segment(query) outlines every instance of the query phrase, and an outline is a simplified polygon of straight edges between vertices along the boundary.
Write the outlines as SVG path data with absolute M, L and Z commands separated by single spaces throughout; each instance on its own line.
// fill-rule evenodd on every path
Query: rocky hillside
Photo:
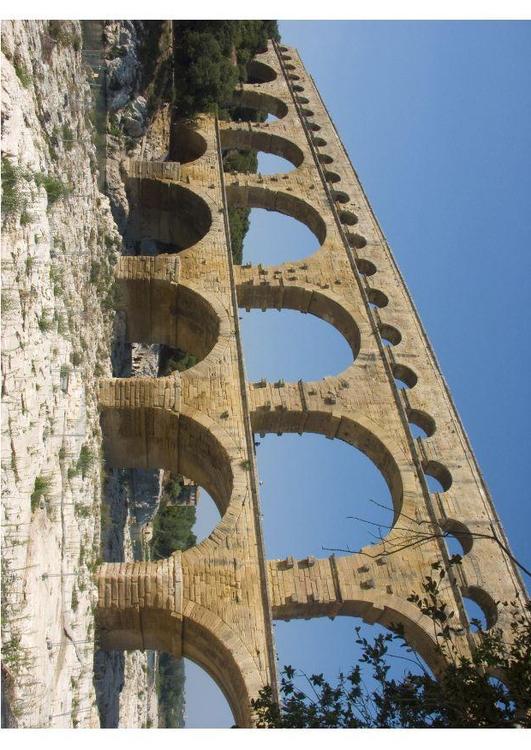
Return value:
M 111 353 L 121 325 L 113 309 L 112 269 L 122 249 L 122 239 L 104 188 L 111 194 L 115 216 L 125 209 L 119 165 L 127 150 L 145 150 L 148 121 L 157 120 L 157 111 L 148 116 L 138 91 L 142 75 L 137 53 L 139 41 L 132 23 L 110 25 L 103 40 L 113 83 L 113 114 L 119 122 L 102 119 L 98 100 L 101 82 L 93 51 L 87 50 L 79 22 L 7 22 L 2 25 L 2 398 L 2 523 L 3 545 L 2 639 L 3 725 L 26 727 L 99 727 L 100 718 L 93 683 L 95 590 L 92 573 L 102 557 L 110 553 L 130 559 L 134 551 L 128 521 L 130 482 L 117 472 L 106 472 L 102 461 L 100 424 L 95 397 L 97 378 L 111 374 Z M 145 726 L 154 721 L 146 654 L 116 655 L 117 669 L 105 672 L 99 691 L 116 710 L 113 720 L 124 726 Z

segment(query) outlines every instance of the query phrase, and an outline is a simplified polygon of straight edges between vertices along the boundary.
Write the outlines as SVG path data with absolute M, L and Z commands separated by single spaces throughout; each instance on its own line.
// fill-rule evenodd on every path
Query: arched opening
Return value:
M 473 544 L 473 536 L 466 525 L 454 519 L 446 519 L 439 524 L 445 535 L 447 546 L 451 554 L 455 554 L 464 555 L 471 551 Z
M 402 476 L 393 455 L 376 433 L 374 425 L 342 417 L 338 425 L 333 413 L 322 411 L 308 411 L 304 409 L 298 410 L 286 408 L 281 409 L 261 407 L 251 411 L 251 421 L 254 432 L 262 437 L 269 433 L 280 435 L 284 433 L 315 434 L 327 436 L 333 434 L 336 438 L 361 451 L 379 469 L 387 484 L 394 509 L 394 519 L 398 517 L 402 506 L 403 490 Z
M 405 388 L 413 388 L 416 384 L 418 379 L 416 374 L 412 369 L 405 365 L 394 363 L 391 366 L 392 371 L 395 381 L 396 386 L 400 389 Z
M 229 506 L 233 484 L 233 472 L 229 455 L 210 430 L 200 423 L 183 414 L 178 415 L 165 410 L 145 407 L 141 408 L 103 408 L 101 416 L 105 457 L 108 465 L 115 467 L 147 469 L 163 469 L 174 474 L 189 478 L 194 484 L 205 489 L 215 503 L 222 517 Z
M 303 315 L 299 312 L 290 309 L 261 311 L 256 309 L 242 315 L 241 328 L 245 357 L 248 362 L 247 377 L 251 380 L 259 380 L 263 378 L 271 382 L 283 379 L 289 381 L 298 379 L 302 370 L 313 380 L 340 372 L 352 363 L 353 353 L 347 341 L 340 332 L 326 322 L 312 315 Z M 356 354 L 359 348 L 359 332 L 351 329 L 349 332 Z M 280 359 L 275 355 L 278 351 L 285 352 Z M 355 328 L 351 321 L 350 329 Z
M 170 133 L 169 160 L 178 162 L 184 164 L 191 162 L 199 158 L 205 153 L 207 146 L 205 139 L 189 124 L 182 122 L 175 122 L 172 127 Z
M 147 344 L 161 344 L 168 348 L 159 361 L 159 375 L 170 374 L 165 371 L 170 360 L 181 360 L 181 366 L 172 368 L 182 370 L 192 366 L 206 357 L 215 345 L 219 337 L 221 323 L 220 314 L 206 298 L 187 286 L 170 283 L 159 279 L 146 280 L 130 279 L 120 279 L 118 283 L 120 302 L 120 309 L 126 312 L 126 341 Z M 186 360 L 176 351 L 170 349 L 177 350 L 187 356 Z
M 225 128 L 220 131 L 221 146 L 224 151 L 232 150 L 250 152 L 248 151 L 261 152 L 278 157 L 290 163 L 283 166 L 279 171 L 289 171 L 293 166 L 297 167 L 303 162 L 304 156 L 300 148 L 290 140 L 263 130 L 246 130 Z M 258 167 L 258 171 L 264 173 L 262 168 Z M 248 171 L 256 171 L 254 168 Z
M 361 275 L 366 276 L 370 276 L 374 275 L 377 271 L 375 264 L 372 261 L 362 258 L 357 258 L 355 261 L 357 269 Z
M 400 331 L 393 326 L 385 323 L 382 323 L 379 328 L 380 334 L 383 342 L 387 345 L 395 346 L 399 344 L 402 338 Z
M 312 434 L 297 435 L 285 434 L 281 437 L 256 435 L 256 449 L 266 550 L 269 559 L 302 558 L 312 555 L 318 558 L 331 554 L 322 548 L 357 551 L 376 541 L 379 533 L 384 537 L 393 523 L 393 501 L 384 477 L 371 460 L 360 451 L 341 441 L 330 441 L 322 435 Z
M 343 210 L 339 212 L 339 218 L 341 223 L 347 226 L 352 226 L 357 224 L 358 220 L 357 216 L 352 212 Z
M 376 638 L 388 635 L 390 631 L 378 623 L 370 624 L 365 622 L 358 616 L 339 616 L 332 620 L 325 617 L 306 621 L 297 619 L 288 622 L 278 621 L 274 622 L 275 639 L 277 648 L 279 673 L 285 665 L 291 665 L 296 671 L 295 684 L 297 688 L 315 700 L 315 696 L 305 676 L 321 675 L 333 686 L 337 686 L 339 674 L 348 675 L 353 667 L 359 664 L 362 675 L 361 687 L 365 709 L 372 705 L 372 691 L 378 690 L 378 686 L 367 663 L 359 663 L 363 653 L 363 646 L 355 641 L 365 638 L 372 645 Z M 413 651 L 404 660 L 405 652 L 399 642 L 388 644 L 388 654 L 383 661 L 390 667 L 387 676 L 389 680 L 403 681 L 407 673 L 418 675 L 425 673 L 432 673 L 427 663 L 420 654 Z
M 312 254 L 326 238 L 326 226 L 319 213 L 306 202 L 287 193 L 273 192 L 265 188 L 227 185 L 227 193 L 233 255 L 237 263 L 250 263 L 265 262 L 269 264 L 277 264 L 289 260 L 294 261 Z
M 320 244 L 324 242 L 326 235 L 326 224 L 316 209 L 308 203 L 301 199 L 288 193 L 270 191 L 268 188 L 241 186 L 232 184 L 227 186 L 227 198 L 230 207 L 262 208 L 271 211 L 275 211 L 298 220 L 307 226 L 315 235 Z
M 285 117 L 288 112 L 288 106 L 280 99 L 271 95 L 253 90 L 243 89 L 234 93 L 231 109 L 231 116 L 234 121 L 247 121 L 260 122 L 267 121 L 267 116 L 272 115 L 279 119 Z
M 407 413 L 408 419 L 411 426 L 411 430 L 413 437 L 430 437 L 435 433 L 436 425 L 435 420 L 427 413 L 421 410 L 413 409 L 409 409 Z
M 383 308 L 387 306 L 389 302 L 388 297 L 380 290 L 372 288 L 368 288 L 367 291 L 367 295 L 370 305 L 376 308 Z
M 184 695 L 184 706 L 183 727 L 188 728 L 230 728 L 236 723 L 229 704 L 224 694 L 217 684 L 207 672 L 192 660 L 183 658 L 183 671 L 186 679 Z
M 462 591 L 463 601 L 468 619 L 473 630 L 481 629 L 486 630 L 490 629 L 496 624 L 498 617 L 497 607 L 495 602 L 491 596 L 481 588 L 476 586 L 468 586 Z M 473 621 L 478 621 L 478 625 Z
M 356 249 L 361 249 L 367 245 L 367 242 L 365 238 L 359 234 L 347 232 L 346 236 L 350 246 Z
M 444 492 L 449 490 L 452 484 L 452 475 L 446 466 L 436 461 L 430 460 L 423 465 L 425 475 L 428 486 L 431 492 Z
M 274 81 L 277 77 L 277 74 L 273 68 L 266 64 L 257 60 L 251 60 L 247 67 L 247 83 L 252 84 L 260 84 Z
M 277 325 L 279 315 L 251 317 L 244 317 L 249 344 L 248 355 L 251 362 L 255 361 L 256 352 L 253 346 L 254 342 L 261 341 L 262 360 L 276 361 L 278 352 L 283 350 L 290 358 L 294 340 L 298 340 L 298 331 L 304 339 L 307 333 L 322 335 L 312 343 L 310 338 L 307 355 L 298 360 L 298 371 L 292 378 L 283 372 L 284 377 L 299 379 L 302 371 L 306 380 L 314 378 L 306 368 L 311 362 L 326 359 L 336 372 L 340 372 L 357 357 L 360 346 L 360 334 L 358 326 L 351 313 L 332 297 L 312 288 L 287 285 L 282 287 L 241 283 L 237 287 L 238 303 L 240 308 L 250 309 L 285 311 L 295 310 L 311 316 L 308 324 L 296 316 L 290 319 L 297 328 L 293 332 L 290 326 L 286 326 L 286 317 L 280 316 L 281 331 Z M 331 325 L 339 332 L 350 347 L 350 354 L 344 346 L 339 357 L 339 350 L 330 347 L 329 330 L 328 326 L 311 328 L 313 315 Z M 251 365 L 253 373 L 260 368 L 257 361 L 257 366 Z M 318 350 L 320 357 L 315 357 Z M 298 359 L 293 357 L 294 363 Z
M 175 253 L 190 247 L 198 242 L 206 235 L 210 228 L 212 220 L 210 209 L 207 204 L 199 195 L 177 184 L 149 178 L 130 178 L 127 183 L 127 187 L 130 209 L 127 231 L 128 239 L 135 249 L 144 251 L 146 242 L 153 244 L 149 255 L 164 252 Z

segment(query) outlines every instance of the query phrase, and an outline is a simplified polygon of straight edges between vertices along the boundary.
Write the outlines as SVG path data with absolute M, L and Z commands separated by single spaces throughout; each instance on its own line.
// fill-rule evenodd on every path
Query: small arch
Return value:
M 363 259 L 356 259 L 356 266 L 360 274 L 366 276 L 370 276 L 374 275 L 377 271 L 375 264 L 371 261 L 361 258 Z
M 326 236 L 326 224 L 316 209 L 308 203 L 290 193 L 276 192 L 264 187 L 256 186 L 245 186 L 232 184 L 227 186 L 226 190 L 229 207 L 244 208 L 261 208 L 271 211 L 278 211 L 302 222 L 314 233 L 320 244 L 324 243 Z
M 471 586 L 463 587 L 462 592 L 465 608 L 469 620 L 476 619 L 483 619 L 482 628 L 489 629 L 495 625 L 498 619 L 498 612 L 497 605 L 493 598 L 483 589 L 477 586 Z M 473 602 L 481 611 L 483 618 L 478 618 L 469 605 L 467 600 Z
M 301 112 L 303 116 L 307 117 L 311 117 L 315 114 L 314 113 L 312 110 L 308 109 L 301 109 Z
M 339 211 L 339 218 L 341 223 L 348 226 L 352 226 L 358 223 L 358 218 L 353 212 L 345 210 Z
M 347 233 L 346 235 L 350 246 L 356 249 L 360 249 L 364 248 L 367 244 L 366 238 L 359 234 L 355 233 Z
M 172 127 L 170 133 L 169 160 L 178 162 L 184 164 L 194 161 L 202 156 L 205 152 L 207 148 L 206 140 L 195 130 L 189 124 L 182 122 L 177 122 Z
M 251 60 L 247 67 L 247 82 L 251 84 L 258 84 L 271 82 L 277 79 L 277 72 L 270 66 L 257 60 Z
M 297 85 L 293 85 L 293 91 L 296 92 L 302 92 L 304 91 L 304 87 L 302 85 L 296 84 Z
M 323 154 L 319 153 L 317 156 L 319 163 L 327 165 L 333 163 L 334 159 L 329 155 L 327 154 Z
M 390 324 L 382 323 L 379 328 L 380 334 L 382 339 L 390 344 L 394 346 L 398 345 L 402 341 L 402 336 L 399 330 Z
M 288 106 L 279 98 L 266 93 L 247 89 L 243 89 L 233 94 L 232 103 L 235 108 L 232 115 L 232 119 L 236 121 L 250 121 L 249 111 L 261 113 L 263 115 L 272 115 L 280 119 L 286 116 L 288 112 Z M 256 114 L 253 119 L 256 120 Z
M 388 297 L 380 290 L 372 288 L 367 289 L 367 296 L 370 304 L 378 308 L 383 308 L 387 306 L 389 302 Z
M 300 80 L 300 76 L 293 74 L 289 74 L 289 79 L 293 81 L 297 81 Z
M 309 103 L 309 99 L 307 97 L 303 96 L 296 96 L 295 98 L 298 104 L 307 104 Z
M 246 151 L 253 150 L 273 154 L 290 162 L 296 167 L 300 166 L 304 159 L 304 155 L 301 149 L 294 143 L 290 140 L 281 136 L 262 130 L 250 130 L 223 128 L 220 132 L 221 146 L 223 150 L 237 149 Z
M 440 522 L 440 526 L 446 536 L 450 536 L 457 540 L 460 546 L 462 554 L 467 554 L 472 550 L 473 544 L 473 536 L 467 526 L 461 522 L 451 518 L 447 518 Z
M 281 52 L 286 53 L 290 51 L 286 46 L 280 46 L 279 49 Z
M 147 239 L 159 244 L 159 252 L 178 252 L 192 246 L 201 240 L 209 231 L 212 221 L 211 211 L 205 200 L 196 193 L 178 184 L 150 178 L 130 178 L 127 183 L 127 190 L 131 209 L 128 222 L 127 233 L 132 240 L 141 243 Z
M 286 64 L 285 66 L 286 70 L 294 70 L 296 69 L 294 65 L 292 64 Z M 291 60 L 291 57 L 285 57 L 285 56 L 281 59 L 286 60 Z
M 427 413 L 418 409 L 408 409 L 407 414 L 409 423 L 414 425 L 424 432 L 425 437 L 430 437 L 435 433 L 436 427 L 435 420 Z
M 414 388 L 418 381 L 418 378 L 416 374 L 412 369 L 405 365 L 397 363 L 392 363 L 391 368 L 396 385 L 400 388 L 400 383 L 403 383 L 407 388 Z
M 324 176 L 328 183 L 333 184 L 334 184 L 340 181 L 341 179 L 340 175 L 336 173 L 331 171 L 327 171 Z
M 349 195 L 346 193 L 342 191 L 334 191 L 336 190 L 332 191 L 332 196 L 335 202 L 342 204 L 347 204 L 350 200 Z
M 312 138 L 313 144 L 317 147 L 323 147 L 327 145 L 327 141 L 321 137 L 314 137 Z
M 438 482 L 443 491 L 448 491 L 452 484 L 452 475 L 446 466 L 437 461 L 431 460 L 422 465 L 425 474 Z M 441 490 L 435 489 L 434 491 L 439 491 Z
M 307 124 L 309 129 L 314 132 L 317 132 L 321 130 L 321 126 L 314 122 L 308 122 Z

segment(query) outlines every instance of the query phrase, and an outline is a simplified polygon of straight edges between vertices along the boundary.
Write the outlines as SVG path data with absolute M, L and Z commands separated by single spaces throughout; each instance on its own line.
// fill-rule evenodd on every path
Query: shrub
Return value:
M 24 88 L 28 88 L 32 81 L 32 76 L 28 72 L 24 66 L 19 62 L 15 62 L 14 65 L 15 72 L 21 84 Z
M 8 157 L 2 156 L 1 163 L 1 184 L 2 188 L 1 207 L 3 216 L 8 216 L 25 210 L 26 206 L 26 200 L 21 188 L 21 181 L 24 174 L 21 168 L 12 164 Z
M 35 178 L 36 184 L 45 188 L 47 195 L 49 207 L 60 199 L 68 195 L 69 190 L 65 184 L 59 179 L 51 175 L 46 175 L 42 173 L 36 173 Z
M 81 473 L 83 480 L 92 464 L 94 459 L 94 455 L 90 450 L 87 445 L 83 445 L 81 449 L 77 464 L 77 468 Z
M 50 479 L 46 477 L 42 476 L 37 476 L 34 485 L 34 489 L 31 495 L 31 509 L 33 513 L 39 506 L 41 498 L 48 494 L 51 484 Z

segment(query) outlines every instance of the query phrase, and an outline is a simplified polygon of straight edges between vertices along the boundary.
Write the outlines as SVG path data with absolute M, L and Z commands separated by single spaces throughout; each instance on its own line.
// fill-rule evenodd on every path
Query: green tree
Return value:
M 308 690 L 299 688 L 299 673 L 289 665 L 283 668 L 280 689 L 280 705 L 276 702 L 270 687 L 263 690 L 253 705 L 260 727 L 279 728 L 395 728 L 492 728 L 531 727 L 531 604 L 521 607 L 518 602 L 505 602 L 502 606 L 509 610 L 512 618 L 509 634 L 496 627 L 486 632 L 478 620 L 472 621 L 479 644 L 471 657 L 460 656 L 455 645 L 455 637 L 460 631 L 453 624 L 454 617 L 440 597 L 439 588 L 446 574 L 440 563 L 432 564 L 433 573 L 425 579 L 421 593 L 414 593 L 408 598 L 423 614 L 432 619 L 436 628 L 437 649 L 447 665 L 436 679 L 417 659 L 419 669 L 407 672 L 399 679 L 392 678 L 390 647 L 398 645 L 408 654 L 414 654 L 406 642 L 401 627 L 370 640 L 360 635 L 360 629 L 356 628 L 356 643 L 361 647 L 361 656 L 347 674 L 340 674 L 336 684 L 332 684 L 316 673 L 306 678 Z M 366 687 L 365 678 L 368 671 L 374 687 Z M 455 555 L 450 564 L 459 564 L 460 558 Z

